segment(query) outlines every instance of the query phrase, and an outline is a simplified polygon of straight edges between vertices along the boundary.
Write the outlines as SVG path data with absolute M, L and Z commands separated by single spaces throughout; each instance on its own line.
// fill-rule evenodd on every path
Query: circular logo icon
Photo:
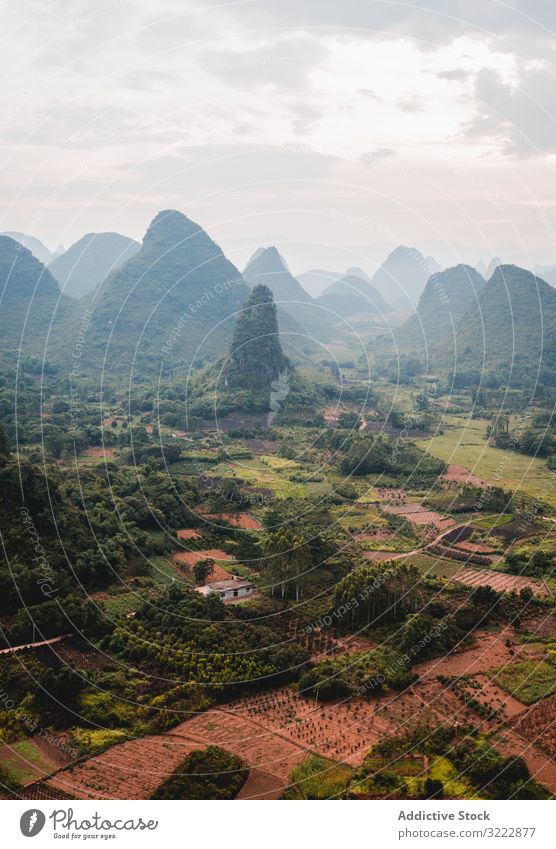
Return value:
M 23 813 L 20 819 L 20 829 L 23 835 L 30 837 L 33 837 L 40 833 L 44 826 L 46 821 L 45 814 L 41 811 L 34 808 Z

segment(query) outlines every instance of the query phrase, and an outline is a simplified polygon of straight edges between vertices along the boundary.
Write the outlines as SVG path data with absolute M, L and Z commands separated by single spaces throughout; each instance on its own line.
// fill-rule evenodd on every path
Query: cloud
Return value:
M 378 147 L 365 153 L 361 156 L 360 161 L 367 166 L 375 164 L 382 160 L 390 158 L 396 155 L 396 151 L 392 148 L 386 147 Z
M 466 135 L 501 144 L 506 153 L 522 158 L 556 153 L 556 90 L 554 73 L 545 68 L 537 68 L 522 72 L 518 86 L 507 85 L 494 71 L 483 70 L 476 77 L 474 94 L 477 104 L 477 117 L 466 127 Z
M 279 85 L 282 89 L 307 85 L 310 72 L 328 56 L 329 52 L 325 46 L 315 39 L 300 36 L 287 38 L 249 50 L 211 49 L 197 55 L 197 62 L 204 72 L 221 78 L 228 84 L 243 89 L 249 89 Z
M 130 182 L 166 189 L 171 186 L 172 191 L 187 191 L 193 187 L 214 188 L 257 187 L 262 184 L 293 180 L 325 180 L 331 176 L 337 161 L 335 157 L 324 155 L 302 145 L 271 146 L 244 144 L 215 144 L 210 145 L 182 147 L 177 154 L 148 160 L 137 165 L 129 162 L 126 179 Z
M 463 69 L 451 69 L 446 71 L 438 72 L 436 75 L 439 79 L 443 79 L 449 81 L 462 81 L 468 78 L 470 74 L 470 72 Z
M 358 0 L 307 0 L 260 0 L 255 4 L 237 5 L 236 14 L 253 23 L 296 26 L 299 30 L 304 27 L 340 27 L 367 30 L 369 35 L 382 31 L 437 43 L 466 33 L 489 34 L 493 36 L 534 34 L 549 39 L 556 28 L 556 7 L 547 0 L 513 0 L 512 4 L 499 2 L 470 3 L 466 0 L 417 0 L 410 4 L 394 3 L 381 0 L 369 0 L 365 3 Z

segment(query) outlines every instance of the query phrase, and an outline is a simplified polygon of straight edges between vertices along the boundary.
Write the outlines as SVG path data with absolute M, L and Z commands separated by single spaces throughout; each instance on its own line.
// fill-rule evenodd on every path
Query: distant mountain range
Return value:
M 49 262 L 49 270 L 58 281 L 63 292 L 71 297 L 80 298 L 92 291 L 113 271 L 117 269 L 140 250 L 141 245 L 130 238 L 114 233 L 90 233 L 80 239 L 66 251 Z
M 356 274 L 361 269 L 351 269 L 347 274 L 331 284 L 317 300 L 317 304 L 330 311 L 332 315 L 347 319 L 355 316 L 359 318 L 366 315 L 381 315 L 392 311 L 392 308 L 369 281 L 363 277 Z
M 344 276 L 339 272 L 329 271 L 318 269 L 312 269 L 298 274 L 296 278 L 308 294 L 313 298 L 317 298 L 334 282 Z
M 20 232 L 14 231 L 6 231 L 0 235 L 8 237 L 19 243 L 32 253 L 35 258 L 45 265 L 53 258 L 58 255 L 58 253 L 61 249 L 53 253 L 38 239 Z
M 117 234 L 88 234 L 47 267 L 21 241 L 0 235 L 0 272 L 3 282 L 0 305 L 0 356 L 10 362 L 32 358 L 71 370 L 79 340 L 79 376 L 121 381 L 187 370 L 193 361 L 199 366 L 213 363 L 230 348 L 237 317 L 252 291 L 270 291 L 277 303 L 276 320 L 285 356 L 298 363 L 318 349 L 318 342 L 339 336 L 344 320 L 352 318 L 375 325 L 381 314 L 389 315 L 403 298 L 416 298 L 417 310 L 395 333 L 400 351 L 417 353 L 429 369 L 453 376 L 463 385 L 485 380 L 496 386 L 509 379 L 514 386 L 529 386 L 537 381 L 546 384 L 556 379 L 556 290 L 542 279 L 517 266 L 501 265 L 496 257 L 490 265 L 495 271 L 487 282 L 472 266 L 460 265 L 427 275 L 434 263 L 414 249 L 402 247 L 393 251 L 371 279 L 361 268 L 350 268 L 347 273 L 309 271 L 315 288 L 328 284 L 316 299 L 305 291 L 275 247 L 260 248 L 241 274 L 200 226 L 178 211 L 166 210 L 156 215 L 140 245 Z M 89 289 L 78 301 L 66 293 L 78 294 Z M 62 291 L 53 271 L 62 279 Z
M 551 286 L 556 287 L 556 265 L 552 266 L 535 266 L 535 274 L 537 275 L 550 284 Z
M 290 272 L 286 263 L 275 246 L 257 249 L 247 264 L 243 272 L 243 276 L 250 289 L 262 284 L 271 291 L 280 315 L 286 314 L 300 326 L 302 332 L 320 339 L 329 337 L 333 330 L 336 318 L 319 307 L 319 301 L 312 298 Z M 286 322 L 281 318 L 280 323 L 285 330 Z
M 371 280 L 372 285 L 382 296 L 389 303 L 397 309 L 416 309 L 420 297 L 431 274 L 440 271 L 440 266 L 430 257 L 426 258 L 415 248 L 401 246 L 393 250 L 373 276 Z

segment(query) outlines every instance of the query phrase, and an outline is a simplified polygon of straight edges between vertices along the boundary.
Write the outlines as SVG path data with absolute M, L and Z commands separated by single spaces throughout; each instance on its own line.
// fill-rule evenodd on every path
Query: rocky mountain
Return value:
M 415 248 L 400 246 L 391 252 L 372 278 L 372 285 L 388 303 L 392 304 L 398 309 L 416 309 L 420 297 L 431 274 L 439 270 L 437 263 L 430 257 L 426 258 Z
M 87 356 L 83 358 L 83 365 L 96 369 L 102 368 L 107 376 L 128 376 L 133 372 L 136 380 L 144 374 L 176 369 L 186 372 L 193 359 L 198 364 L 215 358 L 226 350 L 231 340 L 236 315 L 250 292 L 238 269 L 226 258 L 221 249 L 200 226 L 178 211 L 166 210 L 159 213 L 148 228 L 139 251 L 120 268 L 109 275 L 100 289 L 90 296 L 91 320 L 86 342 Z
M 188 393 L 188 414 L 195 418 L 213 418 L 216 410 L 219 422 L 225 427 L 224 418 L 231 413 L 236 417 L 237 413 L 257 414 L 257 426 L 270 426 L 279 411 L 283 417 L 285 411 L 301 410 L 304 414 L 311 411 L 315 398 L 313 390 L 300 377 L 289 358 L 284 353 L 281 342 L 278 313 L 271 290 L 266 285 L 256 284 L 237 315 L 233 335 L 227 355 L 193 375 Z
M 243 272 L 244 279 L 251 289 L 260 284 L 268 287 L 277 303 L 283 302 L 286 308 L 288 302 L 310 304 L 312 299 L 289 270 L 285 261 L 275 246 L 265 248 L 258 249 L 248 262 Z
M 290 272 L 285 261 L 276 248 L 274 246 L 258 250 L 251 258 L 244 270 L 243 275 L 246 282 L 250 288 L 259 285 L 264 285 L 270 289 L 280 313 L 286 313 L 294 319 L 309 335 L 323 336 L 327 337 L 332 330 L 333 322 L 329 314 L 321 309 Z
M 225 385 L 231 389 L 249 389 L 255 393 L 269 393 L 272 382 L 278 378 L 280 374 L 288 369 L 289 363 L 282 350 L 279 335 L 276 307 L 271 289 L 264 285 L 257 283 L 237 316 L 232 340 L 224 373 Z
M 49 270 L 58 281 L 63 292 L 72 298 L 80 298 L 92 291 L 113 271 L 120 267 L 140 250 L 140 245 L 134 240 L 116 233 L 91 233 L 84 236 L 62 254 L 58 256 L 49 263 Z
M 321 296 L 315 302 L 324 309 L 328 310 L 336 317 L 347 319 L 352 317 L 379 316 L 392 311 L 392 307 L 368 281 L 359 276 L 348 274 L 330 285 Z
M 32 255 L 42 263 L 46 265 L 52 257 L 51 251 L 38 239 L 20 232 L 14 231 L 7 231 L 0 234 L 1 235 L 12 239 L 20 244 L 32 253 Z
M 412 315 L 398 331 L 398 345 L 403 349 L 419 350 L 426 358 L 429 349 L 437 347 L 439 342 L 452 340 L 460 322 L 476 301 L 478 294 L 486 283 L 478 272 L 470 266 L 461 264 L 434 274 L 430 277 L 419 300 L 416 314 Z

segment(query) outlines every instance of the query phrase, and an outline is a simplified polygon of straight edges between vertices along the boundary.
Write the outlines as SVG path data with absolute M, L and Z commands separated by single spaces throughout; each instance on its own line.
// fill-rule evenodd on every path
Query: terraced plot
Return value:
M 66 770 L 58 772 L 45 782 L 48 787 L 76 798 L 85 799 L 148 799 L 156 789 L 179 765 L 189 752 L 200 747 L 199 743 L 181 736 L 175 737 L 171 733 L 158 736 L 150 736 L 133 740 L 113 746 L 101 754 L 87 759 Z
M 499 592 L 508 592 L 513 591 L 518 592 L 525 588 L 531 589 L 533 593 L 543 596 L 551 595 L 549 589 L 543 582 L 529 578 L 520 576 L 516 576 L 494 571 L 464 567 L 453 576 L 453 580 L 472 587 L 489 585 L 495 590 Z

